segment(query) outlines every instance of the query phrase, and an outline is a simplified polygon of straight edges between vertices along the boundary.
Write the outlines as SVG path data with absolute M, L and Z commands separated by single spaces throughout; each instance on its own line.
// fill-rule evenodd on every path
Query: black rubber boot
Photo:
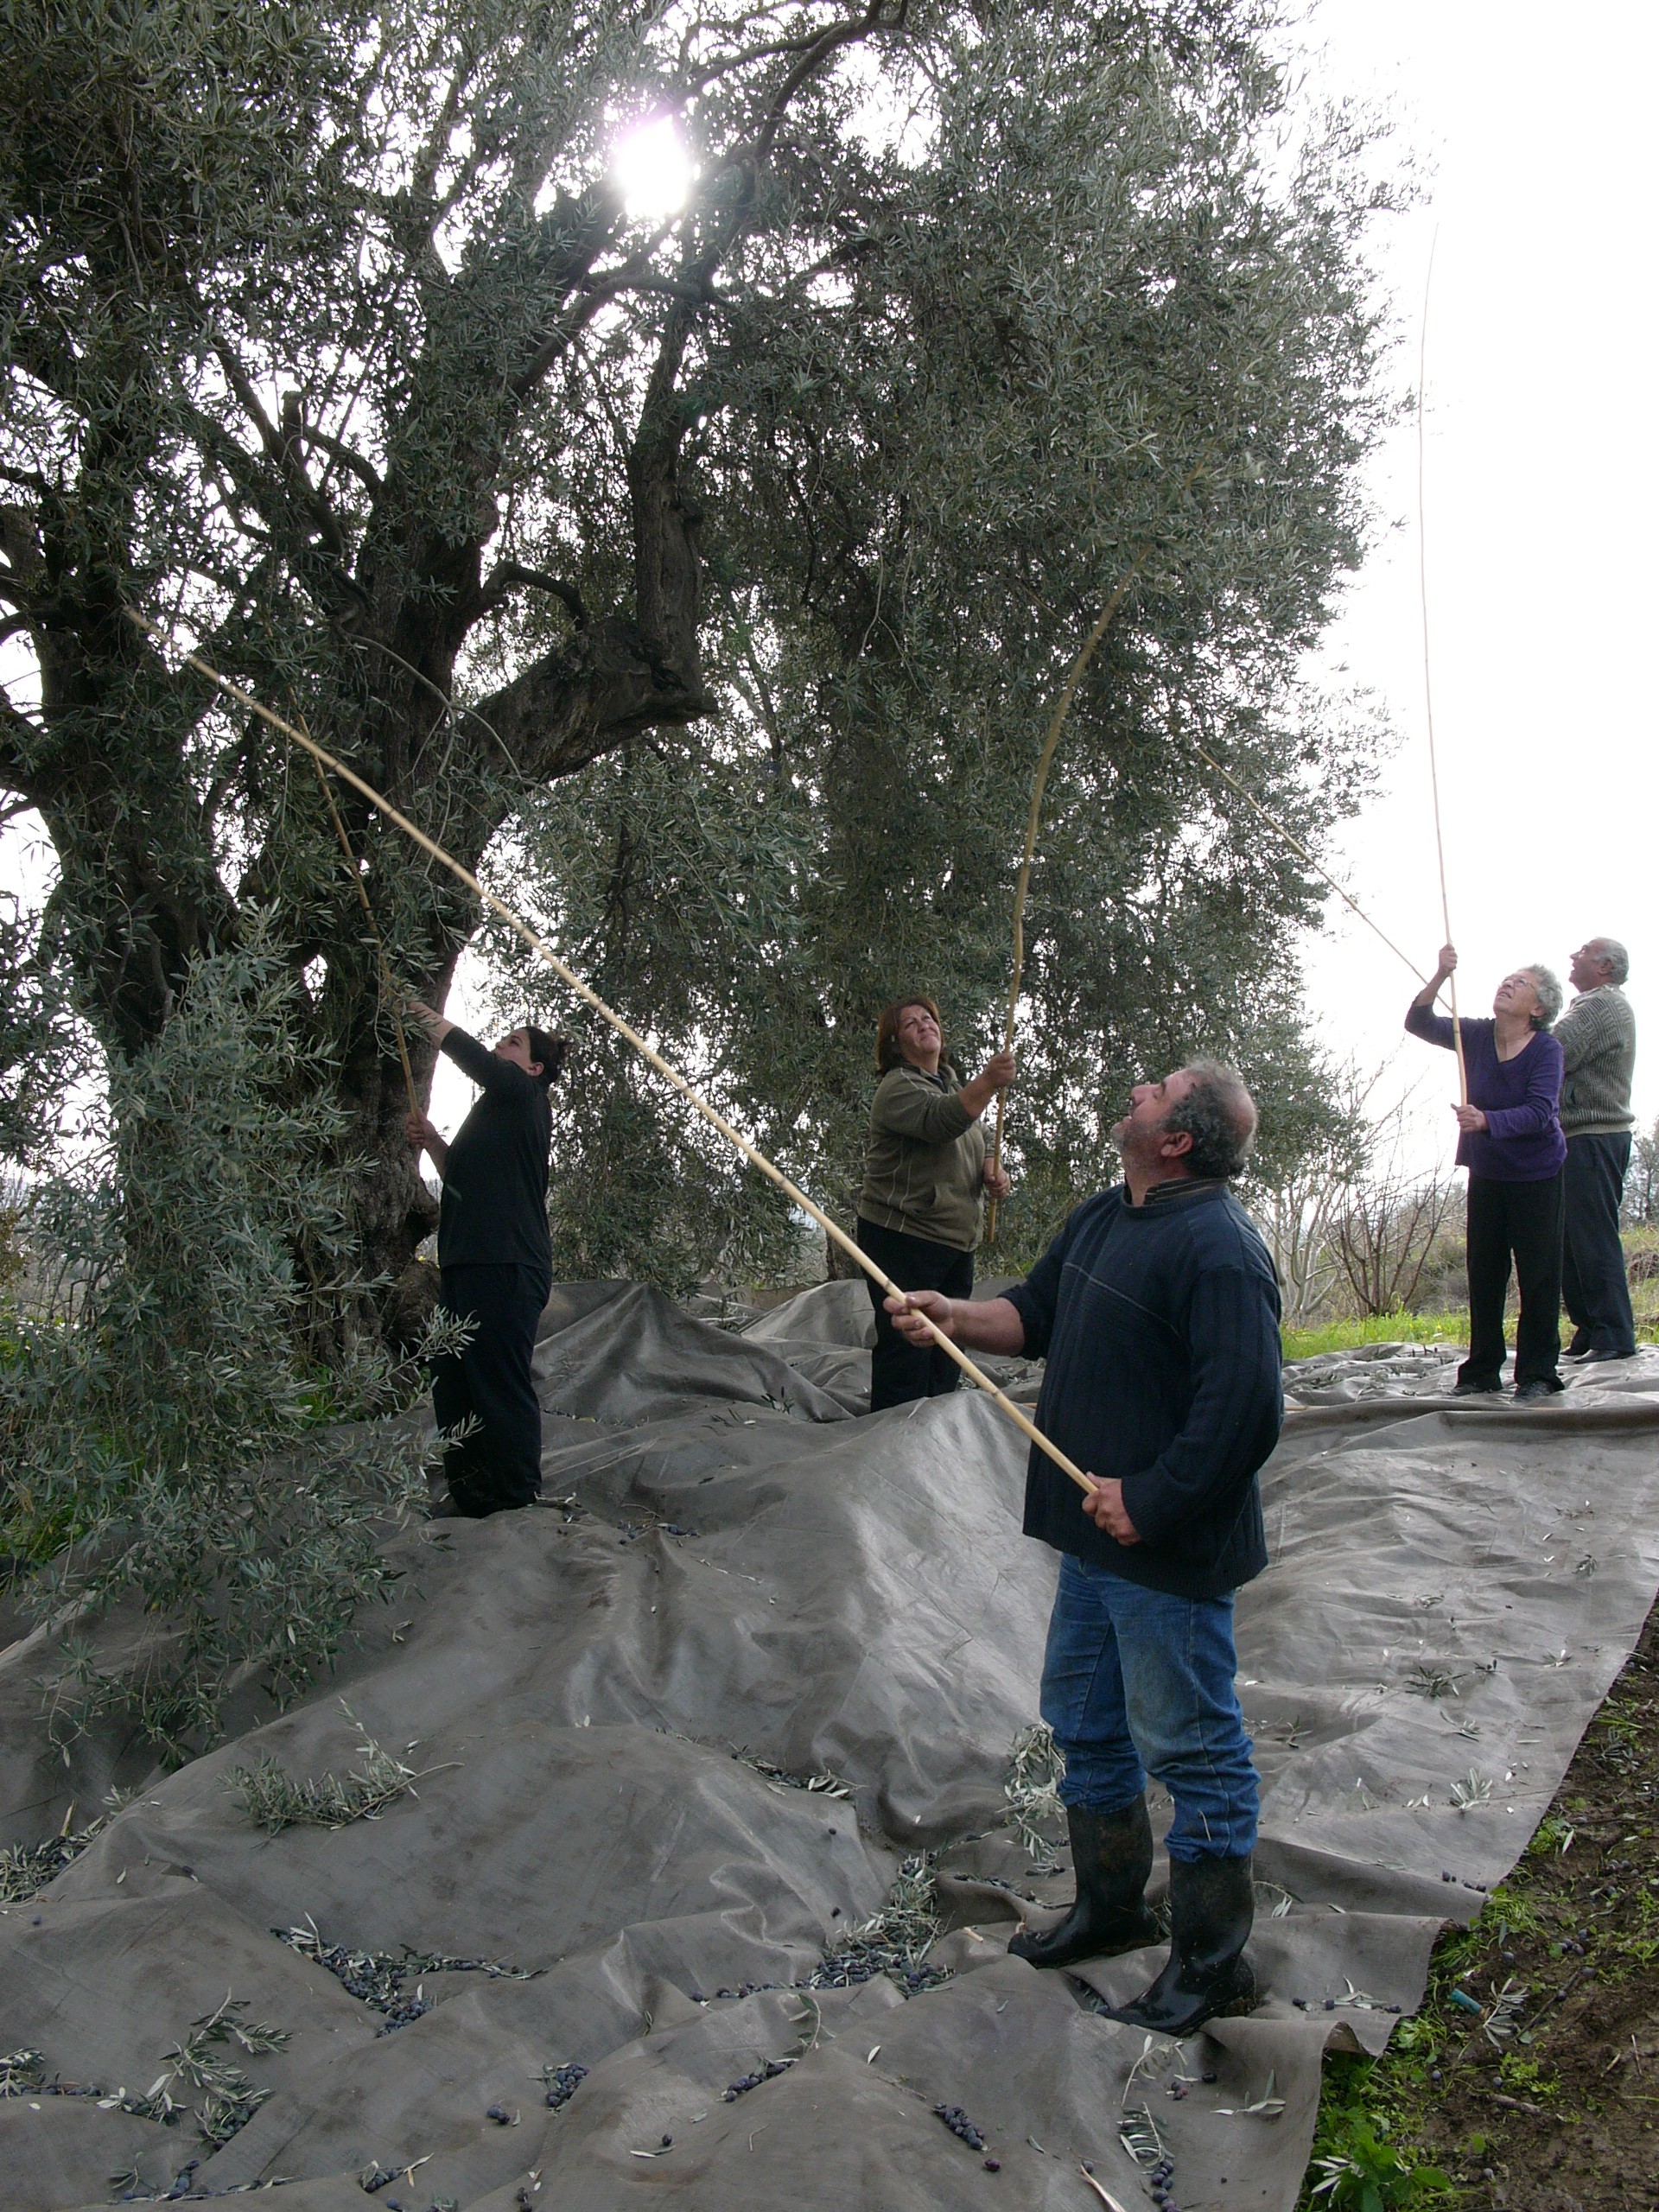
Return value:
M 1171 1947 L 1169 1960 L 1154 1984 L 1138 1999 L 1112 2012 L 1111 2018 L 1177 2038 L 1191 2034 L 1210 2018 L 1251 2011 L 1256 2000 L 1255 1978 L 1243 1955 L 1254 1921 L 1253 1862 L 1249 1856 L 1232 1859 L 1205 1858 L 1194 1863 L 1170 1862 Z
M 1040 1967 L 1061 1967 L 1079 1961 L 1111 1955 L 1159 1942 L 1162 1930 L 1143 1900 L 1153 1859 L 1152 1834 L 1144 1795 L 1125 1808 L 1107 1815 L 1080 1807 L 1067 1807 L 1068 1827 L 1077 1884 L 1077 1900 L 1063 1922 L 1047 1935 L 1024 1931 L 1010 1941 L 1009 1953 Z

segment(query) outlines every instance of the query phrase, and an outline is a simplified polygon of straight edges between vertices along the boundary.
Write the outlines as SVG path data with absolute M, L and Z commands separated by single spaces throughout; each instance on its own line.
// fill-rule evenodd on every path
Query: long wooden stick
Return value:
M 1268 811 L 1230 772 L 1192 734 L 1179 728 L 1172 715 L 1168 721 L 1172 734 L 1192 747 L 1237 794 L 1273 831 L 1344 901 L 1351 911 L 1408 968 L 1420 983 L 1426 981 L 1410 957 L 1364 912 L 1341 883 L 1325 868 L 1306 846 L 1292 831 Z
M 1023 920 L 1046 782 L 1064 723 L 1080 681 L 1113 618 L 1153 550 L 1147 546 L 1108 601 L 1072 665 L 1046 733 L 1035 773 L 1021 863 L 1017 880 L 1013 921 L 1014 961 L 1002 1050 L 1011 1049 L 1014 1039 L 1017 1007 L 1022 985 L 1025 948 Z M 1000 1168 L 1007 1091 L 997 1092 L 991 1160 L 993 1168 Z M 988 1207 L 987 1242 L 995 1243 L 998 1200 L 993 1193 Z
M 1022 985 L 1025 945 L 1023 924 L 1030 874 L 1040 827 L 1042 803 L 1061 731 L 1082 677 L 1122 602 L 1154 549 L 1148 540 L 1114 590 L 1074 661 L 1052 715 L 1041 749 L 1033 783 L 1022 859 L 1017 881 L 1013 918 L 1014 963 L 1002 1049 L 1011 1050 L 1014 1038 L 1018 1002 Z M 992 1168 L 1000 1168 L 1007 1091 L 997 1092 L 991 1159 Z M 998 1200 L 993 1194 L 988 1212 L 987 1243 L 995 1242 Z M 1178 489 L 1177 499 L 1189 488 L 1205 465 L 1202 460 L 1190 469 Z
M 590 1007 L 635 1049 L 752 1164 L 813 1219 L 843 1252 L 893 1297 L 906 1296 L 873 1259 L 573 970 L 521 917 L 360 776 L 315 742 L 306 732 L 280 716 L 190 652 L 181 658 L 220 690 L 300 746 L 323 766 L 348 783 L 425 852 L 449 871 L 507 925 L 575 995 Z M 950 1338 L 925 1313 L 922 1317 L 935 1341 L 1016 1427 L 1085 1493 L 1091 1494 L 1098 1485 L 1033 1424 Z M 130 608 L 130 619 L 160 645 L 168 642 L 161 631 Z
M 359 868 L 321 762 L 314 756 L 313 764 L 346 862 L 346 869 L 357 892 L 375 949 L 383 995 L 392 1020 L 410 1113 L 418 1115 L 420 1111 L 404 1030 L 397 1008 L 396 989 L 388 967 L 384 944 Z
M 1432 690 L 1426 519 L 1424 397 L 1428 321 L 1436 234 L 1431 244 L 1420 336 L 1420 370 L 1416 402 L 1419 565 L 1425 702 L 1434 830 L 1443 918 L 1444 944 L 1452 944 Z M 1459 1082 L 1460 1104 L 1469 1104 L 1467 1071 L 1454 969 L 1448 978 L 1450 1008 Z

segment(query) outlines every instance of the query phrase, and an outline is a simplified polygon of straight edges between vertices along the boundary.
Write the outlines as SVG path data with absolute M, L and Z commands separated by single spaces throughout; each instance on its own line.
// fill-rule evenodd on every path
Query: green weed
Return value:
M 1503 2088 L 1514 2094 L 1535 2101 L 1552 2099 L 1559 2094 L 1560 2084 L 1555 2077 L 1546 2071 L 1540 2061 L 1512 2051 L 1504 2056 L 1500 2063 L 1500 2076 Z
M 1465 1311 L 1427 1314 L 1402 1312 L 1390 1314 L 1339 1319 L 1302 1329 L 1288 1329 L 1282 1332 L 1284 1358 L 1294 1360 L 1382 1343 L 1402 1342 L 1421 1344 L 1446 1343 L 1449 1351 L 1467 1341 L 1468 1316 Z
M 1449 2179 L 1439 2167 L 1414 2164 L 1390 2138 L 1390 2121 L 1386 2114 L 1369 2113 L 1359 2107 L 1345 2107 L 1331 2114 L 1315 2145 L 1310 2197 L 1315 2206 L 1322 2202 L 1338 2212 L 1402 2212 L 1447 2201 L 1453 2191 Z

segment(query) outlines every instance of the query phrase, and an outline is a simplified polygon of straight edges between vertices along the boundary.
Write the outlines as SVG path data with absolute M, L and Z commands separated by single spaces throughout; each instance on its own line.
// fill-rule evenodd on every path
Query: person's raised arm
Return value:
M 406 1001 L 408 1010 L 419 1020 L 435 1046 L 442 1046 L 445 1039 L 456 1026 L 426 1003 L 411 995 Z
M 929 1144 L 949 1142 L 963 1135 L 982 1112 L 997 1089 L 1007 1087 L 1013 1078 L 1014 1056 L 1009 1052 L 996 1055 L 980 1076 L 955 1091 L 943 1090 L 923 1073 L 904 1064 L 890 1071 L 878 1087 L 874 1109 L 874 1124 L 887 1133 Z
M 1435 1015 L 1432 1010 L 1439 992 L 1457 966 L 1456 949 L 1449 944 L 1441 947 L 1434 974 L 1413 999 L 1408 1009 L 1405 1023 L 1407 1031 L 1425 1041 L 1439 1044 L 1451 1050 L 1455 1047 L 1455 1037 L 1450 1019 Z
M 1440 948 L 1435 972 L 1412 1001 L 1414 1007 L 1426 1008 L 1432 1007 L 1440 989 L 1456 969 L 1458 959 L 1454 946 L 1447 944 Z
M 984 1112 L 996 1094 L 1011 1087 L 1015 1075 L 1015 1062 L 1014 1052 L 1009 1048 L 995 1054 L 979 1074 L 963 1085 L 957 1095 L 973 1119 L 977 1120 Z
M 493 1052 L 464 1029 L 412 995 L 407 1002 L 410 1012 L 420 1020 L 433 1041 L 472 1080 L 487 1091 L 514 1095 L 537 1081 L 518 1065 Z

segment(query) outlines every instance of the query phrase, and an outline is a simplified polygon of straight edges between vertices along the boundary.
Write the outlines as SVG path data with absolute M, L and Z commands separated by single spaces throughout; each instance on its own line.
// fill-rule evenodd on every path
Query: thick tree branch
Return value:
M 22 469 L 0 461 L 0 479 L 35 493 L 41 497 L 50 498 L 54 488 L 39 471 L 32 468 Z
M 481 702 L 480 709 L 514 755 L 526 780 L 541 782 L 572 772 L 608 752 L 628 735 L 664 725 L 682 726 L 711 711 L 712 702 L 699 683 L 686 683 L 653 654 L 638 626 L 619 616 L 594 622 L 564 651 L 549 652 Z
M 830 27 L 812 41 L 772 99 L 749 152 L 761 161 L 769 155 L 789 106 L 797 94 L 836 53 L 880 31 L 902 29 L 908 12 L 908 0 L 874 0 L 862 14 Z
M 543 571 L 506 560 L 498 565 L 481 588 L 476 610 L 480 618 L 494 611 L 516 585 L 536 589 L 558 599 L 568 608 L 578 629 L 587 626 L 588 613 L 580 592 L 575 587 Z
M 296 394 L 289 396 L 296 402 L 292 410 L 284 403 L 284 422 L 280 429 L 270 423 L 247 375 L 232 350 L 214 334 L 212 347 L 237 397 L 257 432 L 262 448 L 291 495 L 312 523 L 331 556 L 343 566 L 347 552 L 345 531 L 328 502 L 318 491 L 304 468 Z
M 382 478 L 367 460 L 340 439 L 308 420 L 302 423 L 300 432 L 303 442 L 324 451 L 359 480 L 374 497 L 381 497 L 385 488 Z

